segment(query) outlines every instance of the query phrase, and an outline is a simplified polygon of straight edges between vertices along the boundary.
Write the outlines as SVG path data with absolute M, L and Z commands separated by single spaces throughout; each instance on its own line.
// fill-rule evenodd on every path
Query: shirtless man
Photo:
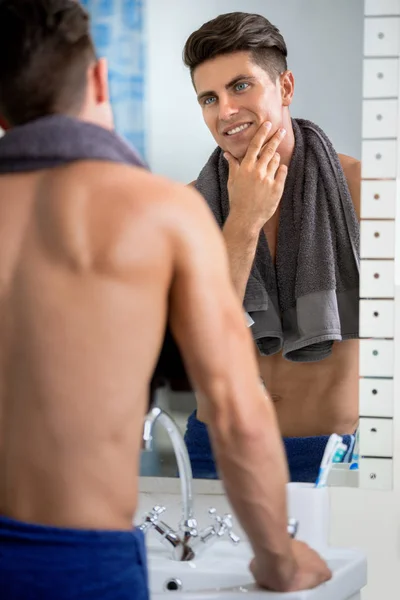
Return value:
M 143 599 L 148 597 L 143 538 L 132 526 L 137 504 L 138 468 L 144 417 L 148 409 L 149 386 L 168 319 L 195 385 L 208 400 L 211 434 L 227 493 L 255 551 L 255 559 L 251 568 L 258 582 L 269 589 L 287 591 L 315 587 L 331 576 L 324 562 L 309 547 L 288 538 L 285 494 L 286 466 L 272 405 L 260 389 L 251 339 L 231 283 L 222 238 L 202 198 L 195 192 L 156 177 L 121 160 L 72 159 L 71 152 L 103 152 L 86 146 L 85 135 L 74 135 L 76 131 L 102 137 L 113 150 L 129 151 L 114 132 L 104 60 L 96 60 L 86 13 L 75 0 L 2 0 L 0 4 L 0 115 L 10 129 L 0 142 L 0 404 L 1 412 L 0 481 L 0 577 L 2 597 L 9 600 L 85 598 Z M 40 144 L 43 127 L 56 135 L 67 122 L 66 140 L 47 137 L 47 149 Z M 43 157 L 50 161 L 53 151 L 59 166 L 40 168 Z M 229 361 L 225 357 L 221 331 L 229 342 Z
M 280 209 L 279 205 L 295 145 L 290 109 L 294 91 L 294 78 L 286 63 L 286 45 L 280 32 L 262 16 L 243 13 L 231 13 L 212 20 L 190 36 L 185 45 L 184 62 L 190 68 L 192 80 L 206 125 L 229 163 L 228 188 L 230 211 L 222 230 L 228 252 L 231 275 L 238 297 L 243 301 L 261 230 L 265 233 L 272 258 L 275 262 Z M 273 400 L 281 432 L 286 441 L 326 436 L 334 432 L 343 435 L 355 433 L 358 419 L 358 340 L 353 339 L 334 343 L 331 355 L 320 362 L 292 362 L 284 358 L 281 352 L 267 356 L 258 355 L 260 375 Z M 339 155 L 356 213 L 359 219 L 360 195 L 360 163 L 351 157 Z M 186 437 L 191 455 L 200 457 L 201 438 L 205 433 L 191 416 Z M 199 421 L 208 421 L 205 409 L 200 400 L 198 411 Z M 249 124 L 248 128 L 229 135 L 236 127 Z M 199 476 L 208 476 L 200 470 Z

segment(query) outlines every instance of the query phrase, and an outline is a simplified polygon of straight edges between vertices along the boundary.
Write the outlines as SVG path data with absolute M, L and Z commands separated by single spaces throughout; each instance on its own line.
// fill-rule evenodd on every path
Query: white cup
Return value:
M 329 490 L 327 487 L 317 488 L 311 483 L 294 483 L 287 484 L 288 516 L 294 518 L 298 521 L 298 531 L 295 539 L 305 542 L 313 548 L 319 550 L 326 548 L 329 544 L 330 511 Z

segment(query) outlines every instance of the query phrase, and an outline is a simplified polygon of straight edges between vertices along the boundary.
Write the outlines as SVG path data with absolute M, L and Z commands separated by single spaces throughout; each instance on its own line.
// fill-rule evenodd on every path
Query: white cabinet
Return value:
M 360 461 L 360 487 L 365 489 L 386 490 L 392 489 L 393 483 L 393 459 L 377 458 L 365 458 Z
M 396 180 L 371 180 L 373 181 L 363 180 L 361 186 L 361 218 L 366 219 L 394 219 L 396 215 Z
M 393 260 L 361 260 L 360 275 L 360 298 L 394 298 L 394 279 L 395 273 Z
M 367 57 L 373 57 L 384 56 L 395 57 L 399 55 L 400 45 L 400 17 L 390 18 L 370 18 L 365 20 L 364 35 L 364 55 Z
M 360 300 L 360 337 L 365 338 L 394 338 L 394 300 L 374 300 Z
M 370 457 L 391 458 L 393 455 L 393 420 L 389 419 L 373 417 L 361 417 L 359 422 L 360 444 L 360 455 L 366 457 Z
M 394 371 L 394 342 L 391 340 L 372 340 L 360 339 L 360 345 L 359 368 L 359 373 L 361 377 L 393 377 Z
M 397 170 L 397 147 L 396 140 L 364 140 L 362 143 L 362 178 L 369 179 L 395 179 Z
M 395 221 L 363 220 L 360 227 L 360 250 L 361 258 L 380 258 L 393 259 L 395 254 Z
M 359 384 L 359 392 L 360 416 L 365 417 L 393 417 L 394 384 L 392 379 L 361 378 Z
M 385 15 L 400 15 L 400 0 L 364 0 L 364 13 L 366 16 Z
M 364 60 L 363 79 L 363 98 L 385 98 L 398 96 L 399 76 L 399 60 L 396 58 L 370 58 Z
M 398 104 L 397 99 L 387 99 L 383 100 L 379 99 L 375 100 L 364 100 L 363 105 L 362 134 L 364 138 L 373 138 L 377 139 L 384 138 L 396 138 L 397 132 Z

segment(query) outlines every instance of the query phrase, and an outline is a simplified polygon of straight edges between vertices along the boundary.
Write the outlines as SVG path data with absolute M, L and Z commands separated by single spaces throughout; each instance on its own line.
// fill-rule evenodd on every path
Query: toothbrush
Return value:
M 354 447 L 350 465 L 349 469 L 352 470 L 358 470 L 359 466 L 359 429 L 357 429 L 355 439 Z
M 323 466 L 321 466 L 320 470 L 315 487 L 317 488 L 321 488 L 326 486 L 329 474 L 332 468 L 333 464 L 341 463 L 342 462 L 347 450 L 347 445 L 341 442 L 335 443 L 334 449 L 332 453 L 329 458 L 328 462 Z
M 334 451 L 335 446 L 339 445 L 338 444 L 343 442 L 343 438 L 340 435 L 336 434 L 332 434 L 329 438 L 324 453 L 321 463 L 321 468 L 326 466 L 328 463 L 332 454 Z
M 343 438 L 336 434 L 332 434 L 329 438 L 323 456 L 319 470 L 318 479 L 317 477 L 316 488 L 319 481 L 322 476 L 324 470 L 327 466 L 331 460 L 332 455 L 333 456 L 335 449 L 339 444 L 343 442 Z

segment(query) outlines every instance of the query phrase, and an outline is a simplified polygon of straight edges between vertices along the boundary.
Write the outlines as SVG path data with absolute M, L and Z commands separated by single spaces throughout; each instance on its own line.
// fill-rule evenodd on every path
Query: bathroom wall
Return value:
M 141 155 L 146 159 L 146 125 L 144 116 L 145 108 L 145 81 L 146 63 L 143 22 L 145 0 L 80 0 L 92 17 L 92 31 L 98 54 L 107 57 L 109 65 L 109 78 L 116 128 L 121 135 L 134 145 Z
M 208 20 L 222 13 L 234 11 L 256 12 L 264 15 L 280 28 L 288 45 L 289 66 L 295 74 L 296 88 L 292 116 L 310 118 L 326 130 L 339 152 L 360 158 L 361 122 L 363 14 L 363 0 L 287 0 L 280 2 L 273 0 L 204 0 L 196 3 L 183 0 L 168 2 L 161 0 L 146 0 L 147 94 L 146 109 L 148 160 L 153 171 L 187 183 L 195 179 L 215 144 L 204 124 L 187 69 L 182 64 L 182 49 L 189 34 Z

